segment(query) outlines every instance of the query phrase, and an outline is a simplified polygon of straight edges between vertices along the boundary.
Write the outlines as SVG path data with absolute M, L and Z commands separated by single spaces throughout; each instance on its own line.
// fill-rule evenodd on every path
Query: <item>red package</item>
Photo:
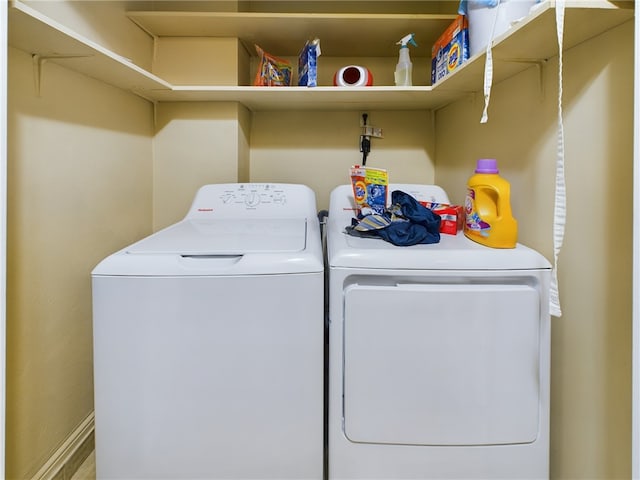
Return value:
M 420 202 L 421 204 L 430 209 L 441 217 L 440 233 L 456 235 L 458 231 L 462 230 L 464 223 L 464 210 L 462 205 L 452 205 L 429 202 Z

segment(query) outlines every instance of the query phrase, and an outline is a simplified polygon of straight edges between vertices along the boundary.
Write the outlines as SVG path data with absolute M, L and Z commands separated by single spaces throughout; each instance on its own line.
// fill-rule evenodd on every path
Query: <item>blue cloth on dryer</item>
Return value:
M 392 205 L 381 214 L 371 214 L 352 220 L 352 225 L 345 228 L 347 233 L 354 236 L 381 238 L 397 246 L 409 246 L 419 244 L 439 243 L 440 239 L 440 216 L 422 205 L 412 196 L 399 190 L 392 191 Z

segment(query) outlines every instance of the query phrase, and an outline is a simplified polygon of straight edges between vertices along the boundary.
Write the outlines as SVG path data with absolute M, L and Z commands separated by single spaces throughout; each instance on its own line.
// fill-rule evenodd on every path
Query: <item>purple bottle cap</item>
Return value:
M 497 159 L 478 159 L 476 168 L 475 173 L 486 174 L 495 174 L 499 173 L 497 165 Z

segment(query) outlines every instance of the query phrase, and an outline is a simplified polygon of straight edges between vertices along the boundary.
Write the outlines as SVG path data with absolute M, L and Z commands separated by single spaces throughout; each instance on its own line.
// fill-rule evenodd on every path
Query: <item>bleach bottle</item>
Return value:
M 497 248 L 515 248 L 517 240 L 517 222 L 512 215 L 510 201 L 510 183 L 500 176 L 496 159 L 478 159 L 475 174 L 468 180 L 465 204 L 465 212 L 466 216 L 464 228 L 464 234 L 470 239 L 486 246 Z
M 399 52 L 399 59 L 394 73 L 395 83 L 396 86 L 412 86 L 412 63 L 410 59 L 408 44 L 415 46 L 418 46 L 414 39 L 414 34 L 410 33 L 395 44 L 401 45 Z

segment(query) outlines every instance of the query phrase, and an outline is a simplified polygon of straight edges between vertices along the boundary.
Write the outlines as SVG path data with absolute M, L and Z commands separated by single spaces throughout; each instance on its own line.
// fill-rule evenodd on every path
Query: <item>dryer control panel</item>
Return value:
M 271 217 L 278 218 L 307 217 L 310 211 L 315 212 L 315 195 L 307 186 L 292 184 L 258 183 L 239 183 L 237 184 L 216 184 L 203 186 L 198 192 L 191 207 L 187 218 L 249 218 L 256 217 L 267 218 Z

